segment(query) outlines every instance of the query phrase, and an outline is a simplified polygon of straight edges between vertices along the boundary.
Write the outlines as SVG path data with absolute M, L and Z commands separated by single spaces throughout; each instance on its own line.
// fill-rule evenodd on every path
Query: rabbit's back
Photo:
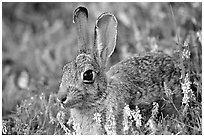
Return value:
M 118 96 L 124 97 L 126 101 L 126 102 L 135 104 L 135 105 L 139 103 L 148 103 L 148 104 L 158 99 L 162 96 L 164 95 L 164 82 L 168 85 L 170 89 L 174 90 L 179 87 L 174 85 L 179 84 L 180 72 L 179 68 L 176 65 L 176 61 L 174 58 L 167 55 L 163 53 L 149 53 L 142 56 L 134 56 L 128 59 L 122 61 L 115 65 L 116 66 L 111 67 L 107 75 L 109 78 L 109 87 L 112 88 L 116 89 L 115 92 L 117 92 Z

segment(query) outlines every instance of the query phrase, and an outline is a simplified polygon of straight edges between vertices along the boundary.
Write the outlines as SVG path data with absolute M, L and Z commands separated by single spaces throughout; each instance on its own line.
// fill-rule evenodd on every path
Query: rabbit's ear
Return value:
M 94 47 L 94 51 L 96 56 L 99 57 L 100 61 L 101 61 L 102 65 L 106 66 L 107 61 L 108 59 L 112 54 L 115 48 L 116 43 L 117 31 L 117 21 L 114 15 L 109 13 L 102 13 L 98 18 L 96 22 L 95 30 Z
M 73 23 L 75 23 L 77 28 L 78 41 L 79 51 L 82 52 L 86 52 L 88 47 L 89 42 L 88 27 L 88 10 L 84 7 L 81 6 L 76 9 L 75 10 L 73 14 Z

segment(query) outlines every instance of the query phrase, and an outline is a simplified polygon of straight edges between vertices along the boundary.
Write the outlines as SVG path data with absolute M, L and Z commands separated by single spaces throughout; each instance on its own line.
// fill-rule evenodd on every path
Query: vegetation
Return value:
M 139 106 L 133 109 L 129 106 L 124 107 L 124 111 L 126 115 L 124 122 L 126 134 L 152 134 L 167 135 L 171 134 L 178 135 L 202 135 L 202 48 L 202 3 L 7 3 L 2 3 L 2 87 L 3 85 L 2 94 L 2 134 L 76 134 L 75 131 L 76 126 L 69 117 L 69 111 L 63 109 L 56 100 L 55 95 L 58 91 L 59 86 L 62 74 L 62 67 L 68 62 L 74 59 L 77 49 L 77 42 L 76 29 L 72 21 L 72 15 L 73 11 L 77 6 L 82 5 L 86 6 L 89 11 L 90 28 L 94 26 L 96 18 L 102 13 L 107 11 L 113 13 L 118 20 L 118 33 L 116 49 L 111 58 L 110 64 L 112 65 L 134 54 L 141 54 L 148 52 L 161 51 L 178 58 L 178 65 L 181 69 L 181 82 L 182 91 L 178 91 L 183 97 L 178 99 L 172 94 L 175 92 L 164 84 L 165 92 L 168 97 L 164 99 L 165 103 L 163 107 L 160 102 L 154 102 L 151 108 L 148 108 L 149 116 L 145 115 L 147 108 L 143 108 Z M 100 120 L 100 115 L 96 115 L 96 120 Z M 92 35 L 94 30 L 90 29 Z

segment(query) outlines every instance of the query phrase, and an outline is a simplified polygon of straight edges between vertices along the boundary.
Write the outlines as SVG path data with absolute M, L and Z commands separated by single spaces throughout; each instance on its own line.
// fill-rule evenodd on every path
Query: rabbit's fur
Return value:
M 107 73 L 107 62 L 114 50 L 116 42 L 117 28 L 117 21 L 113 14 L 107 13 L 103 13 L 97 20 L 95 28 L 94 43 L 91 48 L 89 46 L 87 24 L 88 12 L 86 8 L 82 7 L 78 7 L 74 13 L 74 21 L 76 24 L 78 32 L 78 40 L 79 52 L 75 60 L 66 65 L 63 70 L 63 75 L 58 95 L 58 99 L 63 103 L 64 107 L 70 109 L 74 123 L 78 125 L 76 132 L 79 134 L 123 134 L 123 108 L 127 105 L 150 104 L 164 96 L 165 96 L 163 85 L 164 82 L 169 83 L 178 83 L 180 75 L 179 70 L 175 65 L 176 60 L 166 54 L 160 53 L 151 53 L 141 56 L 135 56 L 122 61 L 111 67 Z M 97 122 L 94 118 L 94 114 L 97 113 L 101 114 L 101 121 Z M 110 116 L 114 116 L 116 123 L 107 128 L 110 123 Z M 176 90 L 179 86 L 174 87 L 168 87 L 173 89 L 171 90 Z M 86 74 L 91 77 L 87 77 L 90 81 L 84 78 Z

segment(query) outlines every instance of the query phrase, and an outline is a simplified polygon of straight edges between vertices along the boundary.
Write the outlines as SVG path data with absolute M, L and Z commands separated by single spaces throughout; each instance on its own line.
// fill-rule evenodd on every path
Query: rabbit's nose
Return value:
M 67 96 L 65 94 L 63 97 L 62 95 L 61 102 L 62 104 L 65 100 L 66 102 Z
M 57 98 L 58 102 L 62 103 L 66 101 L 67 98 L 67 94 L 61 93 L 59 93 Z

